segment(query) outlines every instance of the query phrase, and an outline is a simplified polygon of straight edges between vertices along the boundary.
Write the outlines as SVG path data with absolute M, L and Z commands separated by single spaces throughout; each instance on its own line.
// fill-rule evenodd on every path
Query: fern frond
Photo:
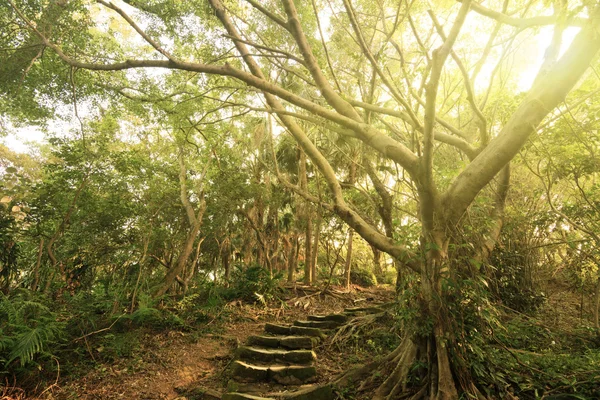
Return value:
M 6 335 L 2 329 L 0 329 L 0 352 L 10 348 L 13 346 L 14 342 L 13 338 L 9 337 L 11 336 Z
M 49 339 L 47 330 L 42 327 L 37 327 L 22 334 L 17 337 L 15 346 L 12 348 L 7 365 L 19 358 L 21 366 L 23 366 L 33 360 L 34 356 L 42 351 L 44 343 Z
M 0 293 L 0 314 L 6 314 L 6 321 L 14 324 L 16 321 L 18 312 L 16 307 L 14 303 L 4 294 Z

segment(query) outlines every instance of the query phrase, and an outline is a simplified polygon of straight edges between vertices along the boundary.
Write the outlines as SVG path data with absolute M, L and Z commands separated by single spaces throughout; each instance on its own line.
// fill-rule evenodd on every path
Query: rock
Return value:
M 335 400 L 335 395 L 330 385 L 324 385 L 322 386 L 313 386 L 291 393 L 287 393 L 280 396 L 281 400 Z
M 349 318 L 347 315 L 341 314 L 331 314 L 327 315 L 309 315 L 308 318 L 309 321 L 334 321 L 343 324 L 347 322 Z
M 255 345 L 265 347 L 276 348 L 280 346 L 281 339 L 284 336 L 250 336 L 247 341 L 249 345 Z
M 290 384 L 297 385 L 312 381 L 316 376 L 316 368 L 313 366 L 293 365 L 289 366 L 285 365 L 276 365 L 262 366 L 250 364 L 242 361 L 236 360 L 233 365 L 233 377 L 246 382 L 251 381 L 255 382 L 272 380 L 282 384 Z
M 343 324 L 335 321 L 294 321 L 293 325 L 296 326 L 304 327 L 308 327 L 324 329 L 334 329 L 342 325 Z
M 291 331 L 289 326 L 279 325 L 278 324 L 266 323 L 265 326 L 265 332 L 277 335 L 290 335 Z
M 273 366 L 269 367 L 269 379 L 285 385 L 298 385 L 316 380 L 316 368 L 313 366 L 303 366 L 293 365 L 291 366 Z
M 314 337 L 300 336 L 252 336 L 248 338 L 248 344 L 250 345 L 274 348 L 280 347 L 293 350 L 302 349 L 311 349 L 318 344 L 319 339 Z
M 264 391 L 264 388 L 260 386 L 253 383 L 245 383 L 239 382 L 233 379 L 230 379 L 227 384 L 227 392 L 232 392 L 251 393 L 249 394 L 256 393 L 260 393 Z
M 223 395 L 222 400 L 277 400 L 271 397 L 260 397 L 252 395 L 245 393 L 227 393 Z
M 269 375 L 269 371 L 268 367 L 253 365 L 237 360 L 233 362 L 233 366 L 232 371 L 234 377 L 240 380 L 245 381 L 264 381 L 268 380 Z
M 316 337 L 320 338 L 325 336 L 322 331 L 318 328 L 279 325 L 270 323 L 265 323 L 265 331 L 272 334 L 277 335 L 294 335 Z
M 252 360 L 269 363 L 276 362 L 284 362 L 304 364 L 309 363 L 316 359 L 316 354 L 311 350 L 295 350 L 273 349 L 268 349 L 256 347 L 242 346 L 237 349 L 237 357 L 240 359 Z
M 384 311 L 382 308 L 381 308 L 373 306 L 369 307 L 358 307 L 346 308 L 344 312 L 345 314 L 352 315 L 360 313 L 369 314 L 371 314 L 380 313 Z
M 211 389 L 202 388 L 201 386 L 196 388 L 190 389 L 183 391 L 186 400 L 221 400 L 221 394 Z
M 311 349 L 315 347 L 319 343 L 320 339 L 319 337 L 299 336 L 288 336 L 280 339 L 280 346 L 285 348 L 292 349 Z
M 291 326 L 290 328 L 290 332 L 295 335 L 308 336 L 313 337 L 324 338 L 326 335 L 319 328 L 305 327 L 295 326 Z

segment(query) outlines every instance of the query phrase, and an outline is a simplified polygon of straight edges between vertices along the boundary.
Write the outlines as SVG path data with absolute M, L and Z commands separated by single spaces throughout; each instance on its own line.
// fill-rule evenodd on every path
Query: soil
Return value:
M 132 357 L 124 358 L 110 364 L 99 364 L 93 369 L 76 378 L 62 377 L 37 398 L 63 400 L 80 399 L 84 400 L 101 399 L 142 399 L 146 400 L 163 399 L 185 399 L 184 394 L 196 388 L 208 389 L 221 393 L 225 392 L 228 378 L 227 368 L 232 360 L 233 351 L 250 336 L 263 332 L 265 322 L 289 323 L 297 319 L 305 319 L 308 314 L 325 314 L 343 311 L 344 307 L 360 306 L 390 301 L 395 295 L 392 287 L 378 287 L 370 289 L 355 287 L 347 294 L 333 287 L 330 295 L 322 295 L 311 288 L 297 286 L 288 291 L 284 301 L 267 306 L 256 304 L 252 305 L 234 302 L 227 305 L 228 315 L 227 320 L 215 323 L 210 327 L 202 326 L 193 332 L 172 331 L 160 333 L 144 333 L 140 339 L 141 349 Z M 317 348 L 319 379 L 317 383 L 325 383 L 355 364 L 363 362 L 373 354 L 354 355 L 349 357 L 326 343 Z M 266 389 L 277 391 L 284 388 L 272 385 Z

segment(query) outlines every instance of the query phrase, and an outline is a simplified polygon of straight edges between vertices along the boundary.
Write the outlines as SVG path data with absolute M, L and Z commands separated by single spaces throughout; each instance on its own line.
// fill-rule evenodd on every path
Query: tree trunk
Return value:
M 312 254 L 312 224 L 310 218 L 306 218 L 305 244 L 305 255 L 304 278 L 304 284 L 309 285 L 313 284 L 313 280 L 312 271 L 313 273 L 312 262 L 313 259 Z
M 40 268 L 44 247 L 44 238 L 41 238 L 38 250 L 38 254 L 35 266 L 34 265 L 33 277 L 33 281 L 31 286 L 31 290 L 36 292 L 39 284 L 40 276 Z
M 311 272 L 312 280 L 313 284 L 316 284 L 318 279 L 317 274 L 318 250 L 320 237 L 320 233 L 322 220 L 320 209 L 317 213 L 317 218 L 315 228 L 314 239 L 311 251 L 311 257 L 312 255 L 311 264 Z
M 155 292 L 154 297 L 159 297 L 165 294 L 175 281 L 177 277 L 184 269 L 194 248 L 194 244 L 202 223 L 197 223 L 190 231 L 187 236 L 183 247 L 178 257 L 176 262 L 168 271 L 160 286 Z
M 353 237 L 354 231 L 351 229 L 349 229 L 347 242 L 348 241 L 344 275 L 345 277 L 345 285 L 347 290 L 350 290 L 351 280 L 351 266 L 353 247 Z
M 472 384 L 469 371 L 451 360 L 450 354 L 451 348 L 455 355 L 461 351 L 457 348 L 455 332 L 459 328 L 452 325 L 453 321 L 449 318 L 445 300 L 446 296 L 442 282 L 449 275 L 448 242 L 440 232 L 427 232 L 428 239 L 422 239 L 423 250 L 426 256 L 422 266 L 420 295 L 416 300 L 424 315 L 415 323 L 419 324 L 427 320 L 431 321 L 431 327 L 420 326 L 416 329 L 429 329 L 429 334 L 425 335 L 409 334 L 393 353 L 393 357 L 386 367 L 393 370 L 377 389 L 372 400 L 386 400 L 396 398 L 402 393 L 407 393 L 409 375 L 418 374 L 422 383 L 420 387 L 409 388 L 416 392 L 411 399 L 457 400 L 459 397 L 455 377 L 460 377 L 460 382 L 466 382 L 467 388 L 460 387 L 464 391 L 477 397 L 481 394 Z M 411 367 L 417 362 L 428 366 L 421 371 L 411 371 Z
M 225 285 L 228 286 L 230 281 L 231 273 L 231 265 L 230 261 L 231 253 L 230 242 L 229 238 L 225 238 L 226 243 L 223 247 L 220 252 L 224 269 L 224 275 Z
M 375 275 L 379 277 L 383 275 L 383 272 L 381 264 L 381 253 L 378 249 L 373 246 L 371 246 L 372 254 L 373 252 L 374 271 Z
M 155 298 L 164 295 L 184 269 L 194 248 L 194 244 L 202 225 L 203 215 L 206 209 L 206 203 L 201 185 L 198 191 L 199 202 L 197 211 L 195 211 L 188 197 L 187 190 L 187 170 L 183 155 L 182 149 L 179 156 L 180 174 L 179 172 L 180 190 L 180 199 L 186 212 L 190 227 L 183 248 L 180 253 L 174 266 L 171 266 L 161 284 L 154 294 Z M 209 163 L 207 163 L 204 168 L 200 182 L 202 182 L 207 170 Z
M 599 317 L 600 309 L 600 277 L 599 277 L 596 284 L 595 291 L 595 297 L 593 305 L 593 313 L 594 325 L 597 330 L 600 329 Z
M 293 234 L 293 235 L 290 241 L 290 250 L 288 258 L 288 270 L 287 283 L 295 283 L 296 279 L 296 271 L 298 260 L 299 251 L 298 238 L 298 234 Z

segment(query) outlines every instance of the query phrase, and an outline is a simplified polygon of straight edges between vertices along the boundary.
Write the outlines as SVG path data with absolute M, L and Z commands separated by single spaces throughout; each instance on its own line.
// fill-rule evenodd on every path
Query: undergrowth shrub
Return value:
M 382 273 L 376 275 L 376 279 L 378 284 L 394 285 L 396 284 L 397 276 L 398 275 L 396 270 L 387 270 Z
M 279 283 L 283 277 L 283 272 L 275 272 L 271 277 L 268 270 L 258 265 L 253 265 L 244 269 L 240 267 L 235 268 L 232 275 L 232 283 L 230 287 L 224 291 L 224 296 L 228 299 L 242 299 L 246 301 L 259 301 L 265 303 L 276 298 L 279 290 Z
M 168 328 L 173 329 L 182 328 L 186 325 L 183 319 L 166 307 L 157 308 L 158 301 L 147 294 L 142 293 L 139 295 L 138 308 L 131 314 L 123 315 L 122 318 L 125 321 L 130 321 L 134 327 L 142 327 L 160 330 Z
M 496 249 L 491 258 L 491 263 L 493 267 L 492 285 L 494 294 L 498 298 L 507 306 L 519 312 L 529 312 L 537 310 L 546 300 L 545 294 L 537 289 L 534 285 L 532 276 L 531 267 L 527 265 L 527 258 L 515 251 Z
M 352 283 L 359 285 L 363 287 L 372 287 L 377 285 L 377 278 L 373 272 L 366 269 L 358 268 L 353 268 L 350 273 L 350 278 Z
M 9 296 L 0 293 L 0 363 L 2 367 L 0 371 L 0 376 L 4 374 L 20 374 L 43 369 L 43 362 L 52 358 L 56 346 L 64 337 L 64 324 L 58 320 L 57 314 L 51 311 L 45 303 L 45 299 L 35 293 L 25 290 L 17 290 Z

